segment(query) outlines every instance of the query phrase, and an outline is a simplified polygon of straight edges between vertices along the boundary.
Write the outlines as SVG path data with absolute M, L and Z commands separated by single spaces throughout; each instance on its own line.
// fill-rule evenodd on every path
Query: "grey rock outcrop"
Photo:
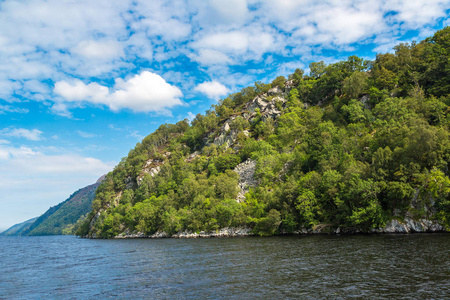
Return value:
M 188 231 L 182 232 L 177 233 L 172 236 L 174 238 L 199 238 L 222 237 L 226 237 L 247 236 L 252 235 L 251 230 L 252 229 L 246 228 L 230 228 L 226 227 L 219 230 L 210 232 L 202 231 L 198 233 L 193 233 Z
M 236 166 L 233 171 L 239 175 L 238 188 L 239 186 L 239 192 L 236 199 L 239 203 L 245 200 L 245 195 L 249 190 L 249 188 L 257 185 L 257 181 L 254 176 L 256 169 L 256 161 L 249 159 L 244 162 Z
M 157 175 L 160 171 L 161 167 L 164 163 L 164 161 L 159 159 L 149 159 L 145 164 L 142 170 L 140 175 L 136 178 L 137 185 L 140 186 L 145 175 L 148 174 L 153 177 Z M 164 155 L 165 157 L 168 155 Z
M 405 218 L 403 222 L 398 220 L 394 219 L 387 223 L 385 227 L 374 231 L 376 232 L 387 233 L 404 233 L 425 232 L 435 232 L 444 231 L 444 227 L 435 221 L 428 220 L 426 219 L 414 220 L 410 218 Z
M 214 139 L 213 144 L 218 145 L 216 146 L 221 146 L 225 144 L 227 148 L 232 146 L 235 143 L 238 133 L 237 131 L 231 130 L 222 130 L 218 136 Z M 229 129 L 229 126 L 227 122 L 226 125 L 228 125 L 228 129 Z
M 275 95 L 282 94 L 283 92 L 283 90 L 278 86 L 275 87 L 270 89 L 269 89 L 267 93 L 269 95 Z
M 223 237 L 227 237 L 248 236 L 253 235 L 252 230 L 249 228 L 244 227 L 232 228 L 227 227 L 216 231 L 202 231 L 197 233 L 188 231 L 179 232 L 173 235 L 169 235 L 165 232 L 159 231 L 151 235 L 146 235 L 141 232 L 131 232 L 127 231 L 118 235 L 114 237 L 115 239 L 134 238 L 200 238 Z

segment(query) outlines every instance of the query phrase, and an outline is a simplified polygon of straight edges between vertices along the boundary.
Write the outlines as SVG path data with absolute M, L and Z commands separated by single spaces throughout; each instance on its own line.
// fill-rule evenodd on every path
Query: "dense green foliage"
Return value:
M 450 27 L 419 43 L 397 45 L 393 54 L 379 54 L 373 62 L 352 56 L 345 61 L 327 65 L 322 62 L 311 63 L 309 76 L 299 69 L 287 79 L 278 76 L 270 85 L 256 82 L 254 87 L 248 87 L 221 100 L 203 115 L 198 114 L 191 124 L 186 120 L 173 124 L 164 124 L 135 147 L 108 176 L 98 190 L 91 212 L 76 233 L 83 236 L 112 237 L 125 231 L 149 234 L 162 230 L 170 234 L 185 230 L 196 232 L 203 230 L 213 231 L 225 227 L 250 226 L 257 234 L 270 235 L 282 232 L 293 232 L 302 228 L 338 228 L 368 231 L 382 226 L 392 217 L 435 218 L 449 229 L 450 221 L 450 185 L 449 172 L 450 150 Z M 246 104 L 277 85 L 287 101 L 275 103 L 282 114 L 276 118 L 264 116 L 257 108 L 254 114 L 246 110 Z M 238 192 L 238 176 L 232 169 L 249 158 L 257 162 L 255 176 L 259 183 L 245 195 L 245 200 L 239 203 L 235 200 Z M 237 136 L 230 147 L 211 143 L 224 132 L 222 126 L 227 120 Z M 160 167 L 160 172 L 154 177 L 142 171 L 148 161 Z

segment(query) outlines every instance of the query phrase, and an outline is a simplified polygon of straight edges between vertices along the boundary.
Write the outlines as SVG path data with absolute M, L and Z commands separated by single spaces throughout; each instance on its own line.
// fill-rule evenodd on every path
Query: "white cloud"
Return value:
M 428 0 L 424 1 L 398 0 L 393 0 L 385 2 L 384 6 L 384 11 L 394 11 L 398 13 L 394 15 L 394 19 L 398 22 L 404 22 L 408 28 L 415 29 L 427 24 L 441 17 L 447 16 L 446 11 L 450 6 L 450 1 L 446 0 Z
M 305 62 L 311 57 L 311 53 L 328 49 L 340 51 L 357 49 L 354 43 L 376 43 L 378 36 L 383 35 L 391 39 L 375 46 L 382 49 L 396 41 L 409 29 L 421 29 L 420 38 L 425 34 L 423 27 L 434 28 L 437 19 L 446 17 L 450 0 L 397 0 L 387 1 L 369 0 L 365 1 L 345 0 L 310 1 L 302 0 L 268 0 L 264 1 L 246 0 L 212 1 L 194 0 L 153 1 L 135 0 L 113 1 L 104 0 L 92 1 L 25 0 L 20 2 L 5 0 L 0 9 L 0 98 L 10 102 L 16 101 L 15 96 L 37 101 L 54 101 L 51 91 L 52 82 L 77 84 L 67 78 L 79 78 L 84 82 L 92 82 L 91 77 L 107 82 L 114 78 L 136 73 L 142 65 L 159 68 L 153 64 L 157 62 L 167 66 L 167 61 L 182 61 L 186 56 L 206 69 L 197 68 L 192 71 L 210 73 L 212 68 L 219 66 L 231 67 L 248 63 L 259 63 L 269 55 L 282 56 Z M 102 87 L 88 86 L 91 102 L 98 98 L 91 89 Z M 67 115 L 62 105 L 55 105 L 54 110 Z M 174 66 L 163 72 L 172 71 L 180 66 Z M 442 20 L 447 25 L 449 20 Z
M 51 111 L 57 115 L 68 118 L 72 119 L 73 117 L 72 113 L 68 110 L 71 108 L 69 108 L 67 103 L 66 103 L 57 102 L 53 104 L 51 108 Z
M 0 64 L 8 77 L 15 80 L 30 79 L 45 79 L 59 77 L 61 71 L 69 71 L 65 68 L 75 65 L 88 65 L 94 69 L 97 62 L 93 63 L 84 61 L 85 55 L 77 58 L 70 54 L 69 50 L 78 47 L 79 52 L 88 56 L 97 54 L 99 49 L 104 48 L 106 57 L 111 55 L 110 47 L 101 47 L 102 41 L 111 41 L 110 46 L 127 36 L 127 29 L 123 14 L 131 4 L 127 1 L 111 1 L 101 0 L 93 2 L 85 0 L 75 1 L 65 1 L 51 0 L 47 1 L 33 0 L 20 1 L 4 1 L 0 10 L 0 37 L 2 35 L 0 51 Z M 87 69 L 83 68 L 70 69 L 71 73 Z M 95 44 L 100 36 L 101 38 L 100 44 Z M 83 51 L 82 46 L 84 41 L 96 41 L 94 42 L 85 42 Z M 97 63 L 103 64 L 104 59 Z
M 179 40 L 183 39 L 188 36 L 191 32 L 191 28 L 190 24 L 184 23 L 178 20 L 174 19 L 169 19 L 162 22 L 158 20 L 152 19 L 146 19 L 140 22 L 147 27 L 147 31 L 146 31 L 149 36 L 155 36 L 162 35 L 165 39 L 170 41 L 173 40 Z
M 0 65 L 0 95 L 0 99 L 6 100 L 8 102 L 13 102 L 14 100 L 10 98 L 11 94 L 13 94 L 15 90 L 16 90 L 20 89 L 21 85 L 20 83 L 6 79 L 2 79 L 1 77 L 1 73 L 4 73 L 3 66 Z M 0 63 L 1 61 L 1 55 L 0 57 Z
M 169 84 L 160 76 L 154 73 L 146 71 L 132 77 L 127 80 L 120 79 L 116 79 L 114 87 L 111 92 L 107 87 L 95 83 L 85 84 L 81 81 L 77 80 L 71 83 L 64 81 L 57 82 L 53 91 L 64 99 L 61 101 L 74 102 L 80 102 L 84 101 L 96 104 L 106 105 L 114 111 L 126 108 L 130 109 L 136 112 L 166 112 L 168 108 L 182 104 L 180 97 L 182 97 L 182 92 L 176 87 Z
M 18 108 L 13 106 L 7 105 L 0 105 L 0 114 L 11 113 L 28 113 L 29 111 L 28 109 L 22 108 Z
M 225 32 L 219 32 L 209 33 L 201 37 L 196 41 L 192 43 L 192 47 L 200 51 L 210 50 L 239 58 L 245 57 L 245 59 L 258 60 L 262 54 L 278 48 L 279 46 L 274 36 L 275 34 L 268 29 L 264 29 L 256 27 L 243 28 L 243 29 Z
M 208 96 L 209 98 L 216 99 L 216 100 L 220 98 L 220 96 L 223 96 L 229 93 L 229 90 L 222 84 L 216 81 L 212 81 L 210 82 L 205 82 L 198 85 L 195 89 L 195 90 L 204 94 Z
M 197 41 L 193 43 L 193 48 L 205 49 L 203 48 L 212 49 L 218 51 L 222 51 L 226 53 L 235 53 L 240 54 L 244 53 L 248 50 L 249 42 L 249 36 L 244 32 L 234 31 L 232 32 L 222 32 L 210 34 L 205 36 L 201 38 Z
M 225 1 L 221 0 L 212 0 L 208 1 L 198 0 L 193 2 L 198 11 L 198 12 L 195 16 L 196 21 L 200 23 L 203 28 L 220 27 L 237 27 L 246 23 L 250 16 L 246 0 L 229 0 Z
M 27 130 L 29 129 L 19 128 L 6 128 L 2 130 L 0 130 L 0 135 L 2 136 L 20 138 L 24 138 L 31 141 L 38 141 L 42 139 L 41 135 L 43 132 L 37 129 Z
M 32 174 L 48 174 L 52 175 L 61 174 L 76 174 L 79 172 L 91 173 L 90 172 L 100 173 L 105 172 L 111 168 L 111 166 L 104 163 L 97 159 L 88 157 L 82 157 L 76 154 L 54 155 L 47 155 L 41 152 L 32 149 L 28 147 L 7 147 L 0 145 L 0 149 L 8 154 L 8 162 L 6 163 L 3 161 L 0 167 L 1 173 L 6 174 L 6 168 L 13 166 L 19 170 L 25 171 L 27 175 Z M 4 180 L 2 180 L 3 186 L 5 185 Z
M 86 41 L 81 41 L 78 45 L 73 48 L 73 52 L 84 57 L 91 59 L 115 59 L 120 57 L 124 55 L 124 52 L 122 46 L 119 42 L 111 40 L 109 41 L 97 41 L 90 40 Z
M 284 47 L 285 45 L 284 39 L 279 32 L 269 26 L 256 23 L 234 30 L 200 32 L 190 46 L 194 52 L 189 55 L 192 60 L 209 67 L 219 65 L 240 65 L 250 61 L 258 62 L 262 60 L 264 54 L 275 52 L 280 55 L 285 53 Z
M 97 137 L 97 134 L 90 133 L 78 130 L 77 132 L 80 137 L 87 138 L 92 138 Z
M 201 64 L 202 65 L 212 66 L 213 65 L 221 65 L 232 64 L 233 61 L 225 54 L 219 51 L 208 49 L 200 49 L 197 54 L 191 54 L 190 57 L 195 61 Z
M 196 116 L 195 114 L 189 111 L 187 114 L 187 119 L 192 122 Z
M 145 71 L 138 75 L 137 75 L 125 81 L 122 79 L 116 79 L 115 90 L 111 97 L 111 102 L 109 105 L 114 111 L 122 108 L 129 108 L 135 111 L 162 111 L 173 106 L 182 104 L 179 98 L 182 97 L 182 92 L 176 87 L 169 84 L 160 76 L 154 73 Z
M 136 31 L 144 31 L 147 36 L 151 38 L 156 37 L 161 37 L 166 42 L 182 41 L 188 37 L 192 30 L 190 17 L 189 13 L 190 9 L 190 5 L 185 1 L 163 1 L 157 0 L 151 1 L 139 0 L 134 2 L 133 13 L 137 17 L 132 23 L 131 27 Z
M 130 36 L 130 37 L 126 42 L 126 46 L 127 44 L 126 50 L 125 50 L 127 54 L 128 55 L 132 57 L 137 57 L 151 61 L 153 57 L 153 49 L 152 45 L 144 32 L 139 32 Z
M 54 92 L 62 97 L 67 101 L 80 101 L 84 100 L 96 103 L 101 103 L 102 99 L 106 98 L 109 93 L 109 89 L 96 83 L 85 84 L 80 80 L 76 80 L 71 83 L 65 81 L 61 81 L 56 83 L 55 84 Z

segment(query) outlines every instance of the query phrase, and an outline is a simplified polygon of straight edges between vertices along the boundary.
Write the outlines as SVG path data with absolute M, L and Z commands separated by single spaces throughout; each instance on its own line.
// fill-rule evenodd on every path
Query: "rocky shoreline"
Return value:
M 444 227 L 435 221 L 428 220 L 426 219 L 414 220 L 410 218 L 406 218 L 401 221 L 396 219 L 393 219 L 385 225 L 385 227 L 369 231 L 353 230 L 344 230 L 339 227 L 334 229 L 326 226 L 318 226 L 312 229 L 305 229 L 293 232 L 292 235 L 334 234 L 365 234 L 369 233 L 378 234 L 387 234 L 391 233 L 400 234 L 423 233 L 430 233 L 447 232 Z M 113 237 L 116 239 L 139 238 L 202 238 L 225 237 L 233 237 L 256 236 L 256 234 L 252 233 L 252 229 L 244 227 L 237 228 L 223 228 L 219 230 L 210 232 L 202 231 L 197 233 L 193 232 L 185 231 L 170 235 L 165 232 L 157 232 L 151 235 L 146 235 L 141 232 L 126 232 Z M 289 233 L 281 233 L 285 235 Z
M 113 237 L 117 239 L 126 238 L 199 238 L 222 237 L 232 237 L 247 236 L 256 235 L 252 233 L 250 228 L 227 228 L 229 227 L 212 232 L 202 231 L 198 233 L 195 233 L 187 231 L 179 232 L 169 236 L 166 232 L 157 232 L 151 235 L 145 235 L 143 232 L 131 233 L 126 232 Z

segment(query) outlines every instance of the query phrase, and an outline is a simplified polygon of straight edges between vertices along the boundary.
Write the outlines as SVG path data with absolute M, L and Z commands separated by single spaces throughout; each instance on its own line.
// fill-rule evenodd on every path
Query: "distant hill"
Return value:
M 19 235 L 23 230 L 27 228 L 38 219 L 37 218 L 36 216 L 35 218 L 33 218 L 24 222 L 14 225 L 8 229 L 0 233 L 0 236 L 12 236 Z
M 69 234 L 71 233 L 70 229 L 79 219 L 90 211 L 92 202 L 94 198 L 97 188 L 104 179 L 103 175 L 96 183 L 85 187 L 75 192 L 66 200 L 55 206 L 49 208 L 43 215 L 20 224 L 15 225 L 5 231 L 2 235 L 32 236 L 41 235 L 60 235 L 64 233 Z

